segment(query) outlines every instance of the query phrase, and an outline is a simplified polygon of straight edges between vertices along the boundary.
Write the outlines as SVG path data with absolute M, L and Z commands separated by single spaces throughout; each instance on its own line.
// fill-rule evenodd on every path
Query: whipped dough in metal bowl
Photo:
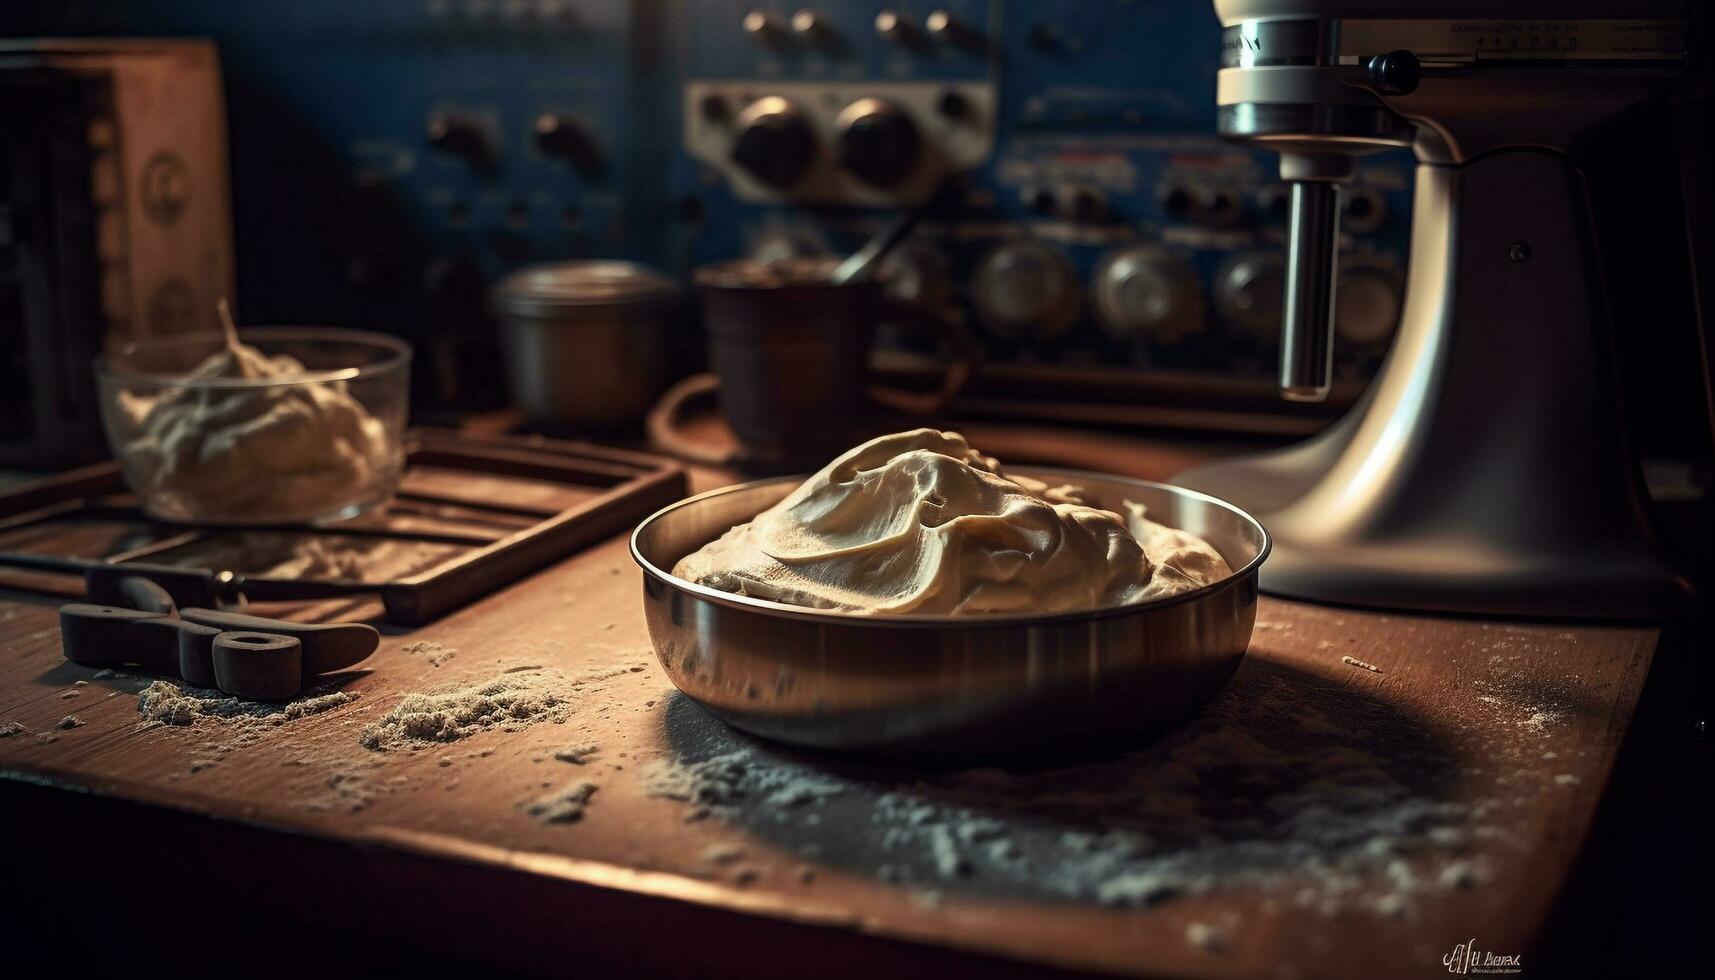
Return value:
M 275 386 L 174 388 L 155 396 L 119 392 L 118 403 L 135 434 L 123 449 L 133 474 L 156 493 L 174 498 L 183 509 L 208 519 L 286 518 L 317 515 L 374 482 L 392 463 L 384 423 L 370 414 L 341 380 Z M 229 335 L 226 346 L 200 363 L 185 377 L 188 382 L 221 378 L 289 381 L 307 373 L 303 364 L 288 355 L 270 357 Z
M 1055 487 L 1003 472 L 997 461 L 972 449 L 960 434 L 924 428 L 876 438 L 845 453 L 774 506 L 679 561 L 672 572 L 678 578 L 724 591 L 792 604 L 862 614 L 1029 614 L 1085 610 L 1164 598 L 1213 582 L 1231 573 L 1223 558 L 1198 536 L 1148 520 L 1143 506 L 1128 502 L 1125 516 L 1083 504 L 1076 486 Z

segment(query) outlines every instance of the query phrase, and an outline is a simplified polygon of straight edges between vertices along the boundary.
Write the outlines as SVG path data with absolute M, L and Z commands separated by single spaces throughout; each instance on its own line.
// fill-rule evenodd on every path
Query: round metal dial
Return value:
M 869 184 L 883 188 L 897 185 L 915 170 L 921 157 L 922 141 L 917 128 L 909 116 L 887 101 L 874 98 L 864 98 L 851 103 L 837 117 L 838 142 L 837 153 L 841 166 Z
M 739 134 L 734 143 L 731 153 L 732 159 L 765 184 L 785 191 L 804 177 L 816 155 L 816 140 L 812 128 L 790 101 L 775 95 L 756 100 L 744 109 L 736 121 Z
M 1079 307 L 1078 283 L 1073 269 L 1061 253 L 1042 242 L 1025 240 L 998 246 L 981 263 L 971 281 L 972 302 L 984 324 L 999 337 L 1017 341 L 1047 340 L 1062 334 L 1071 326 Z
M 1140 245 L 1109 253 L 1096 268 L 1092 285 L 1093 304 L 1097 321 L 1108 333 L 1119 338 L 1140 337 L 1171 344 L 1203 328 L 1204 322 L 1202 297 L 1195 274 L 1182 259 L 1156 246 Z
M 1284 305 L 1285 278 L 1284 261 L 1279 254 L 1258 252 L 1240 255 L 1229 261 L 1218 275 L 1215 298 L 1217 314 L 1224 321 L 1244 331 L 1265 344 L 1278 344 Z
M 1372 188 L 1361 186 L 1341 188 L 1342 224 L 1346 229 L 1356 234 L 1369 234 L 1379 231 L 1386 222 L 1388 214 L 1386 200 L 1381 194 Z
M 947 258 L 935 247 L 922 243 L 909 243 L 897 247 L 883 260 L 877 273 L 885 284 L 888 296 L 897 301 L 928 309 L 938 309 L 946 305 L 951 294 Z

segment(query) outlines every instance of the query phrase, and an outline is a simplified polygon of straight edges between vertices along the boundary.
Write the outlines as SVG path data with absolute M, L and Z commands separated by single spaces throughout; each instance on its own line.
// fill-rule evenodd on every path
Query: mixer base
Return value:
M 1328 468 L 1318 462 L 1337 455 L 1344 440 L 1332 431 L 1288 450 L 1199 467 L 1175 477 L 1175 483 L 1234 503 L 1255 515 L 1273 535 L 1274 547 L 1258 578 L 1262 592 L 1289 598 L 1375 608 L 1569 619 L 1658 620 L 1686 608 L 1689 588 L 1664 564 L 1644 537 L 1628 542 L 1575 539 L 1533 552 L 1490 550 L 1473 530 L 1477 524 L 1450 520 L 1439 528 L 1421 528 L 1410 534 L 1340 539 L 1304 532 L 1292 500 L 1281 501 L 1283 486 L 1313 487 Z M 1541 510 L 1525 501 L 1536 520 Z

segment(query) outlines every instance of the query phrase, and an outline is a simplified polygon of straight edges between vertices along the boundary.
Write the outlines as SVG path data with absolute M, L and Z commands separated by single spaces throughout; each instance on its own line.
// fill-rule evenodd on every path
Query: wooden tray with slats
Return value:
M 0 553 L 37 557 L 46 565 L 58 559 L 134 562 L 228 571 L 243 576 L 243 595 L 254 600 L 304 600 L 373 593 L 381 598 L 388 622 L 418 626 L 615 534 L 688 492 L 684 468 L 661 457 L 581 443 L 528 437 L 475 437 L 444 430 L 414 429 L 408 434 L 406 469 L 395 497 L 386 505 L 351 520 L 322 526 L 209 527 L 162 522 L 144 513 L 113 462 L 92 465 L 21 486 L 0 497 Z

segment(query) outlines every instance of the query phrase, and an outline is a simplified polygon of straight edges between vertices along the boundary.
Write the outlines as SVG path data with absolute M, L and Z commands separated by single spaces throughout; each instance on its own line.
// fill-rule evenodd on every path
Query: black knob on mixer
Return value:
M 841 165 L 863 181 L 878 187 L 891 187 L 904 179 L 916 168 L 921 152 L 921 140 L 916 126 L 909 117 L 890 104 L 880 99 L 866 98 L 854 102 L 841 113 L 837 120 L 839 129 L 838 158 Z
M 561 158 L 585 175 L 595 175 L 604 171 L 604 161 L 599 147 L 583 125 L 568 117 L 548 112 L 538 117 L 535 123 L 535 137 L 538 146 L 544 153 Z
M 441 151 L 463 158 L 474 167 L 485 170 L 494 167 L 496 158 L 492 138 L 480 121 L 454 113 L 438 112 L 430 115 L 425 128 L 425 136 L 430 145 Z
M 1386 95 L 1406 95 L 1415 91 L 1421 79 L 1421 65 L 1418 59 L 1411 51 L 1397 50 L 1386 54 L 1374 56 L 1368 60 L 1367 69 L 1371 81 L 1379 92 Z
M 815 137 L 811 128 L 788 100 L 777 97 L 765 97 L 748 106 L 738 119 L 739 133 L 731 151 L 732 159 L 766 184 L 781 190 L 797 183 L 809 168 L 816 151 Z

